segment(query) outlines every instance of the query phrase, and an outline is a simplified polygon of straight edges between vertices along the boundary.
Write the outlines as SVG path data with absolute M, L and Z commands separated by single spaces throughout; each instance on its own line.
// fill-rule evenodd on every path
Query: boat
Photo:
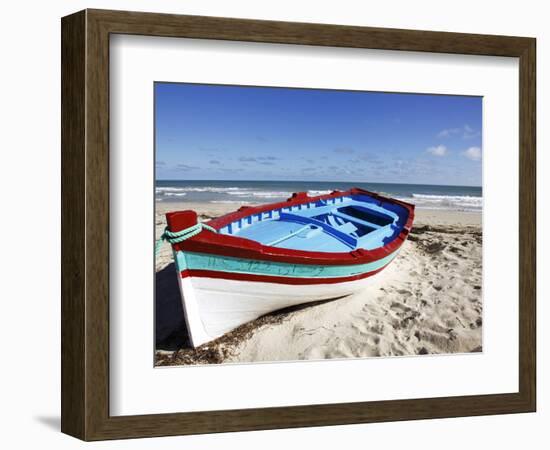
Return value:
M 357 188 L 344 191 L 334 191 L 326 195 L 310 196 L 305 192 L 295 193 L 284 202 L 255 206 L 244 206 L 236 211 L 204 223 L 198 221 L 197 212 L 189 210 L 166 213 L 167 226 L 162 238 L 171 243 L 190 342 L 195 347 L 213 340 L 244 324 L 270 312 L 300 304 L 343 297 L 364 289 L 370 278 L 380 272 L 395 258 L 411 229 L 414 217 L 414 205 Z

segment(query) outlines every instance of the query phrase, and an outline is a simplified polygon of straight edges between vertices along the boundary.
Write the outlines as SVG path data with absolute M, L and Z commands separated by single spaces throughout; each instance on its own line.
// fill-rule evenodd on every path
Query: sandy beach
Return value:
M 264 316 L 196 349 L 189 348 L 170 246 L 164 245 L 156 259 L 156 365 L 174 365 L 297 360 L 476 352 L 482 351 L 482 244 L 481 213 L 454 211 L 417 209 L 414 227 L 398 256 L 384 271 L 373 277 L 369 286 L 362 292 L 345 298 L 297 307 Z M 239 203 L 192 203 L 158 202 L 156 216 L 156 235 L 160 236 L 165 226 L 164 214 L 168 211 L 194 209 L 204 221 L 239 208 Z

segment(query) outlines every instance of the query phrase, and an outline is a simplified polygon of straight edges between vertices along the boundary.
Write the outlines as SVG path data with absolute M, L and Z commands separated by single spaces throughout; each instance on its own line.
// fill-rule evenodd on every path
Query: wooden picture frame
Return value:
M 95 440 L 331 425 L 526 412 L 536 411 L 536 265 L 535 56 L 536 40 L 531 38 L 343 26 L 98 10 L 86 10 L 62 18 L 62 422 L 62 432 L 86 440 Z M 519 58 L 520 99 L 518 112 L 520 120 L 519 159 L 520 175 L 519 202 L 519 391 L 514 393 L 302 406 L 130 416 L 109 416 L 109 38 L 110 34 L 122 34 L 358 48 L 513 57 Z

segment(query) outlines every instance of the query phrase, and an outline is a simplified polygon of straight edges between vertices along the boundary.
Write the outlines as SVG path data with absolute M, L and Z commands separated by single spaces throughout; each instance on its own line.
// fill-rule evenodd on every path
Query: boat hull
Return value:
M 176 252 L 174 257 L 179 275 L 179 285 L 191 344 L 196 347 L 212 340 L 244 324 L 270 312 L 301 304 L 343 297 L 360 291 L 369 283 L 371 278 L 386 267 L 396 255 L 397 251 L 377 261 L 366 264 L 335 266 L 328 266 L 281 264 L 266 262 L 180 252 Z
M 322 283 L 302 285 L 275 283 L 260 281 L 241 280 L 218 278 L 187 276 L 179 278 L 179 282 L 190 340 L 192 345 L 196 347 L 213 340 L 242 325 L 270 312 L 297 305 L 343 297 L 360 291 L 366 287 L 372 278 L 368 277 L 337 283 Z

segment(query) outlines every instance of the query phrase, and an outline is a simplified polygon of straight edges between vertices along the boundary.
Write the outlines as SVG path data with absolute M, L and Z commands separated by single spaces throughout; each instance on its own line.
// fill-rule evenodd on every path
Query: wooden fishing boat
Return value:
M 251 207 L 245 206 L 236 211 L 203 224 L 198 222 L 196 213 L 190 210 L 166 213 L 167 227 L 164 238 L 171 243 L 190 340 L 195 347 L 212 340 L 253 319 L 272 311 L 308 302 L 342 297 L 356 292 L 364 287 L 370 277 L 381 271 L 394 259 L 412 227 L 414 215 L 414 205 L 355 188 L 347 191 L 335 191 L 330 194 L 312 197 L 303 192 L 294 194 L 284 202 Z

